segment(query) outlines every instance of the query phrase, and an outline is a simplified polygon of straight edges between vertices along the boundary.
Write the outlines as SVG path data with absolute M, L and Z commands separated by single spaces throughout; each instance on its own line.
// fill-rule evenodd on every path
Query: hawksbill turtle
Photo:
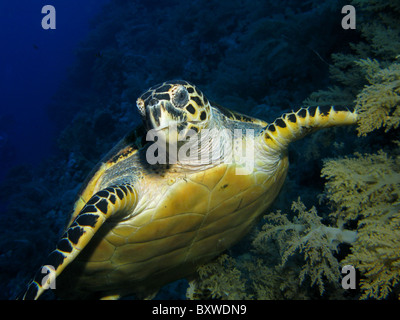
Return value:
M 356 124 L 358 112 L 338 107 L 310 107 L 284 114 L 271 123 L 231 111 L 209 101 L 197 87 L 187 81 L 175 80 L 153 86 L 138 98 L 137 104 L 144 125 L 125 136 L 100 162 L 88 177 L 77 197 L 71 218 L 55 248 L 19 298 L 36 300 L 46 289 L 55 287 L 57 296 L 68 299 L 89 298 L 115 298 L 129 295 L 146 296 L 168 283 L 195 273 L 198 266 L 211 260 L 240 240 L 276 198 L 284 182 L 288 169 L 288 144 L 321 128 Z

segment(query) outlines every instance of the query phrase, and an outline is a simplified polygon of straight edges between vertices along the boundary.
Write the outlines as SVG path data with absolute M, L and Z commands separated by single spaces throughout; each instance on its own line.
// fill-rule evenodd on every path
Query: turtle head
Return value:
M 209 127 L 211 116 L 211 109 L 208 100 L 198 88 L 188 82 L 180 80 L 169 81 L 152 87 L 142 94 L 137 100 L 137 106 L 146 126 L 147 130 L 163 131 L 168 142 L 172 139 L 176 139 L 183 140 L 186 136 L 198 133 L 203 129 Z

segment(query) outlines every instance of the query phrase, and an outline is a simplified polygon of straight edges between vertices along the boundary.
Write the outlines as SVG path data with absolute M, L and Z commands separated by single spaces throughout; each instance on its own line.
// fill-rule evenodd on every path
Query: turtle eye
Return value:
M 189 99 L 189 94 L 187 90 L 184 86 L 180 85 L 174 90 L 172 100 L 173 104 L 177 107 L 182 108 L 188 103 Z

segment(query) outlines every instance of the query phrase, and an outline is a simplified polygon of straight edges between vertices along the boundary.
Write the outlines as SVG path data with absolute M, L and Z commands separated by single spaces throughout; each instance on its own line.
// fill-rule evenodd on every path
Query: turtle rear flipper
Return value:
M 134 188 L 128 184 L 109 187 L 96 193 L 87 203 L 80 212 L 58 242 L 56 248 L 48 257 L 46 263 L 42 266 L 28 285 L 26 290 L 18 298 L 26 300 L 38 299 L 43 292 L 48 289 L 54 287 L 54 281 L 59 274 L 72 262 L 89 242 L 107 219 L 120 215 L 133 210 L 137 202 L 137 194 Z

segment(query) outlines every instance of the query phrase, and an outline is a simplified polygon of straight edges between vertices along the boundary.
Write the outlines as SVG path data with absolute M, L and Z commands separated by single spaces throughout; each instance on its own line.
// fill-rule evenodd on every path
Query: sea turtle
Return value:
M 241 239 L 276 198 L 284 182 L 288 168 L 288 144 L 320 128 L 356 124 L 357 113 L 346 108 L 332 107 L 311 107 L 284 114 L 269 124 L 263 121 L 231 111 L 209 101 L 199 89 L 187 81 L 175 80 L 153 86 L 139 97 L 136 103 L 145 125 L 128 134 L 97 166 L 84 183 L 74 207 L 71 219 L 54 250 L 20 297 L 26 299 L 37 299 L 47 288 L 55 288 L 60 298 L 113 298 L 134 294 L 143 298 L 168 283 L 195 273 L 197 267 L 214 258 Z

